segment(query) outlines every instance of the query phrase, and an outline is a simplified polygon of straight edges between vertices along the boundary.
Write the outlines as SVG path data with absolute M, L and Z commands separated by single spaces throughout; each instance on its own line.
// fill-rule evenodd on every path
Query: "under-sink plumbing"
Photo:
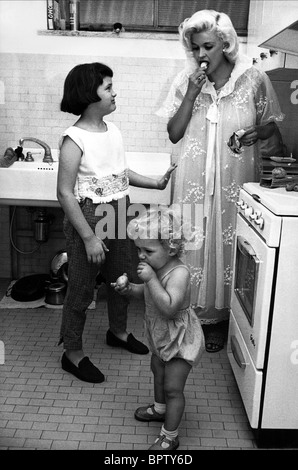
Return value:
M 26 138 L 21 138 L 19 141 L 19 145 L 22 149 L 24 141 L 31 141 L 36 143 L 43 147 L 45 151 L 44 155 L 43 162 L 52 163 L 53 161 L 53 159 L 51 151 L 50 146 L 44 142 L 36 138 L 30 137 L 24 137 Z
M 46 208 L 39 208 L 38 211 L 37 217 L 34 221 L 35 234 L 34 236 L 36 241 L 39 242 L 45 242 L 48 240 L 49 226 L 49 225 L 52 221 L 52 216 L 48 216 Z

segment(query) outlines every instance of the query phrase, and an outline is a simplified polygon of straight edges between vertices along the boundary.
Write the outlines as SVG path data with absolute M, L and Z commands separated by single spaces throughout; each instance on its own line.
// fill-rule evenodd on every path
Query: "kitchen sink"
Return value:
M 47 207 L 59 207 L 59 203 L 56 195 L 58 164 L 58 160 L 59 154 L 58 150 L 52 149 L 53 163 L 43 162 L 44 149 L 37 153 L 38 148 L 31 149 L 27 148 L 22 151 L 26 157 L 27 152 L 32 152 L 34 161 L 17 161 L 7 168 L 0 168 L 0 205 Z M 144 175 L 156 178 L 164 174 L 171 163 L 171 157 L 169 153 L 131 152 L 126 153 L 128 165 L 132 170 Z M 157 190 L 151 190 L 142 188 L 130 187 L 130 192 L 131 202 L 135 203 L 160 204 L 170 204 L 171 184 L 168 184 L 167 188 L 163 191 Z
M 53 163 L 49 163 L 43 162 L 44 151 L 37 152 L 37 148 L 31 149 L 27 148 L 22 151 L 26 157 L 27 152 L 32 152 L 34 161 L 17 161 L 7 168 L 0 168 L 0 205 L 26 206 L 59 207 L 59 205 L 56 194 L 58 163 L 58 150 L 52 150 Z

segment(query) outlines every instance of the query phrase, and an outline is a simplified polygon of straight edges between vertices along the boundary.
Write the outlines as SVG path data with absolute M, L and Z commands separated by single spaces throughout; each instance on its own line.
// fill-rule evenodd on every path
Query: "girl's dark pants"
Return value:
M 62 321 L 59 345 L 63 342 L 65 349 L 82 350 L 82 338 L 86 317 L 86 311 L 93 299 L 97 276 L 99 271 L 106 281 L 108 316 L 110 328 L 113 333 L 126 332 L 127 320 L 127 312 L 129 301 L 127 297 L 120 295 L 109 285 L 125 272 L 131 281 L 133 276 L 132 269 L 132 261 L 135 248 L 134 243 L 126 234 L 126 209 L 129 204 L 129 197 L 114 201 L 108 203 L 114 210 L 114 215 L 108 219 L 111 227 L 115 226 L 115 238 L 111 236 L 103 240 L 109 251 L 105 253 L 106 259 L 104 264 L 100 266 L 88 262 L 83 241 L 65 216 L 64 223 L 64 231 L 66 238 L 66 245 L 68 257 L 68 286 L 63 308 Z M 96 224 L 107 215 L 94 216 L 98 204 L 94 204 L 90 199 L 85 199 L 81 204 L 81 209 L 88 223 L 95 233 Z M 118 239 L 118 212 L 122 219 L 121 230 L 124 239 Z

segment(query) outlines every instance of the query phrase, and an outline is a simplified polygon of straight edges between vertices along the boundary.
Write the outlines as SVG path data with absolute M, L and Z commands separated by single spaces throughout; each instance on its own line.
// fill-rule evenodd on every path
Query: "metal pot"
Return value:
M 46 287 L 46 291 L 45 302 L 48 304 L 55 305 L 59 305 L 63 304 L 66 292 L 66 284 L 61 282 L 55 282 Z
M 58 276 L 59 281 L 63 282 L 67 284 L 68 282 L 68 262 L 65 262 L 58 271 L 57 274 L 57 278 Z
M 66 251 L 62 250 L 61 250 L 57 252 L 57 253 L 53 258 L 51 262 L 51 274 L 53 278 L 55 278 L 60 281 L 68 283 L 68 259 Z

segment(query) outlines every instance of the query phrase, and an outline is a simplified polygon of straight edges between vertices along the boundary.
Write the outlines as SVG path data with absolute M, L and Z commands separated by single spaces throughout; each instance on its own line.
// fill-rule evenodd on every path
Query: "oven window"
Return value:
M 253 326 L 254 314 L 254 308 L 256 292 L 256 288 L 258 280 L 259 260 L 250 244 L 242 236 L 238 236 L 237 239 L 236 253 L 235 276 L 234 290 L 242 308 L 251 326 Z

